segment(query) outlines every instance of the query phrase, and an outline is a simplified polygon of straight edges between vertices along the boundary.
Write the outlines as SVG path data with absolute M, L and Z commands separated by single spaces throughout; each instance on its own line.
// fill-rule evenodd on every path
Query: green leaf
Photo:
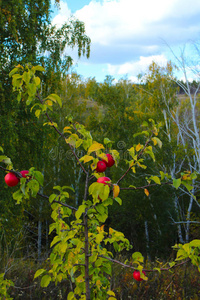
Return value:
M 0 145 L 0 151 L 3 152 L 5 151 L 3 149 Z
M 45 72 L 45 70 L 42 66 L 38 65 L 37 66 L 33 66 L 33 68 L 31 68 L 35 71 L 38 71 Z
M 155 270 L 159 272 L 161 275 L 161 271 L 160 268 L 154 267 L 153 270 Z
M 145 127 L 149 127 L 149 126 L 148 122 L 144 121 L 141 126 Z
M 32 97 L 33 96 L 35 96 L 36 92 L 36 85 L 34 83 L 30 83 L 27 87 L 28 95 Z
M 18 190 L 17 191 L 13 193 L 13 199 L 17 201 L 17 204 L 21 204 L 19 203 L 21 202 L 23 198 L 23 194 L 20 189 Z
M 81 215 L 84 213 L 87 206 L 84 204 L 82 204 L 82 206 L 81 204 L 75 214 L 76 218 L 79 219 L 80 219 Z
M 54 201 L 57 196 L 56 194 L 51 194 L 49 198 L 49 202 L 52 203 L 53 201 L 53 199 Z
M 96 235 L 96 243 L 99 244 L 101 243 L 104 237 L 104 233 L 102 232 L 100 232 L 100 233 Z
M 55 236 L 53 239 L 53 240 L 50 245 L 50 247 L 51 247 L 57 243 L 60 242 L 60 237 L 59 236 Z
M 160 184 L 161 184 L 159 177 L 155 176 L 151 176 L 150 179 L 154 181 L 155 183 Z
M 182 180 L 182 184 L 186 187 L 189 192 L 193 189 L 193 186 L 192 186 L 187 183 L 183 181 Z
M 117 197 L 113 199 L 117 202 L 118 202 L 119 205 L 122 205 L 122 202 L 121 198 Z
M 169 263 L 170 268 L 174 266 L 175 266 L 176 263 L 174 261 Z
M 180 260 L 184 259 L 188 257 L 187 252 L 186 254 L 185 250 L 181 249 L 179 249 L 177 253 L 177 255 L 176 260 Z
M 38 109 L 38 110 L 35 111 L 35 115 L 38 119 L 40 116 L 41 112 L 42 111 Z
M 103 205 L 101 204 L 100 204 L 96 206 L 96 209 L 100 214 L 104 214 L 105 210 Z
M 83 142 L 83 141 L 84 140 L 80 139 L 76 142 L 75 146 L 76 148 L 80 147 Z
M 104 206 L 108 206 L 113 204 L 113 199 L 111 198 L 109 198 L 105 200 L 104 199 L 103 204 Z
M 49 234 L 48 232 L 49 236 L 53 230 L 56 229 L 56 223 L 53 223 L 49 225 Z
M 67 300 L 74 300 L 75 298 L 74 293 L 72 292 L 70 292 L 67 297 Z
M 133 262 L 134 261 L 143 262 L 144 260 L 144 258 L 140 252 L 134 252 L 132 255 Z
M 49 97 L 48 95 L 46 99 L 52 100 L 53 102 L 58 103 L 61 108 L 62 106 L 62 101 L 60 97 L 56 94 L 50 94 Z
M 19 69 L 20 68 L 16 67 L 12 70 L 11 71 L 9 74 L 9 77 L 12 77 Z
M 156 137 L 152 137 L 152 141 L 153 141 L 155 146 L 156 145 L 158 144 L 159 148 L 162 148 L 162 143 L 159 138 Z
M 112 141 L 108 138 L 104 138 L 104 145 L 106 145 L 114 143 L 113 141 Z
M 30 72 L 25 71 L 23 74 L 23 79 L 26 84 L 29 84 L 31 76 L 30 78 Z
M 128 150 L 132 158 L 134 159 L 135 153 L 135 149 L 136 148 L 132 147 L 129 149 Z
M 36 86 L 39 86 L 41 81 L 39 77 L 35 77 L 34 79 Z
M 177 190 L 181 184 L 181 178 L 175 179 L 174 177 L 173 181 L 173 185 Z
M 96 216 L 99 221 L 103 223 L 105 222 L 108 216 L 107 214 L 100 214 L 102 215 L 98 214 Z
M 51 276 L 49 275 L 44 275 L 41 280 L 41 287 L 47 287 L 51 281 Z
M 39 171 L 34 171 L 34 176 L 41 186 L 43 186 L 44 181 L 44 177 L 42 173 Z
M 145 154 L 149 154 L 149 155 L 153 160 L 154 162 L 155 160 L 155 156 L 153 152 L 153 150 L 151 146 L 150 145 L 147 149 L 146 147 Z
M 0 158 L 0 162 L 2 162 L 9 165 L 12 164 L 11 159 L 8 157 L 4 155 L 1 155 Z M 3 148 L 2 149 L 3 151 Z
M 160 170 L 161 179 L 162 181 L 165 177 L 165 173 L 161 171 Z
M 200 240 L 194 239 L 196 240 L 192 240 L 189 244 L 191 247 L 195 247 L 200 248 Z
M 39 187 L 40 189 L 39 183 L 34 179 L 30 180 L 27 184 L 28 188 L 31 190 L 31 194 L 33 197 L 37 197 L 36 196 L 39 191 Z
M 34 279 L 38 277 L 45 272 L 47 271 L 44 269 L 40 269 L 38 270 L 37 270 L 34 276 Z
M 62 188 L 59 186 L 54 186 L 53 189 L 55 189 L 61 192 L 62 192 Z

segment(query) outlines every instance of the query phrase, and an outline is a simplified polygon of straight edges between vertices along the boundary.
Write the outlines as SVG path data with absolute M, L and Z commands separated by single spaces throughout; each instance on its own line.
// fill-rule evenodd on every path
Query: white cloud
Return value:
M 173 40 L 174 34 L 177 39 L 177 30 L 180 31 L 180 24 L 183 29 L 178 39 L 184 38 L 184 30 L 187 35 L 190 31 L 200 32 L 198 28 L 191 27 L 187 25 L 187 21 L 189 18 L 191 23 L 193 17 L 200 13 L 200 0 L 194 0 L 190 1 L 186 0 L 142 0 L 138 1 L 130 0 L 121 0 L 105 1 L 101 2 L 92 1 L 77 12 L 76 11 L 76 16 L 81 20 L 85 22 L 87 32 L 93 42 L 102 45 L 108 45 L 112 43 L 135 43 L 139 42 L 143 44 L 148 44 L 150 39 L 158 42 L 159 37 L 165 38 L 171 35 Z M 192 21 L 199 24 L 199 20 L 196 18 Z
M 138 61 L 132 62 L 134 61 L 127 62 L 123 64 L 119 65 L 114 65 L 108 64 L 108 72 L 112 75 L 116 75 L 114 74 L 121 75 L 129 74 L 129 75 L 134 77 L 135 74 L 144 73 L 146 72 L 148 67 L 153 61 L 160 65 L 161 66 L 165 66 L 167 63 L 167 58 L 163 55 L 156 55 L 158 56 L 153 56 L 145 57 L 141 56 Z
M 146 66 L 156 57 L 162 61 L 167 61 L 163 54 L 166 49 L 164 41 L 172 48 L 185 43 L 191 40 L 196 41 L 200 36 L 200 0 L 118 0 L 104 0 L 100 1 L 90 0 L 92 1 L 74 14 L 77 18 L 85 23 L 86 33 L 92 40 L 89 63 L 95 65 L 108 64 L 108 70 L 112 75 L 116 74 L 120 75 L 127 74 L 134 76 L 143 71 Z M 65 2 L 61 1 L 61 12 L 53 20 L 53 24 L 61 24 L 65 22 L 72 13 Z
M 59 14 L 54 17 L 52 21 L 53 26 L 54 25 L 58 25 L 56 26 L 61 27 L 66 21 L 67 23 L 67 21 L 71 15 L 71 11 L 68 7 L 67 3 L 62 1 L 62 0 L 60 2 L 60 10 Z

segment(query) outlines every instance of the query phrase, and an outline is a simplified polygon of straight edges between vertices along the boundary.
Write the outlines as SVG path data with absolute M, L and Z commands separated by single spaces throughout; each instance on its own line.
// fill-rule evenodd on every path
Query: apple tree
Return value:
M 71 289 L 66 299 L 107 299 L 112 300 L 116 299 L 115 294 L 111 287 L 110 280 L 112 273 L 112 265 L 115 263 L 138 272 L 134 278 L 139 281 L 148 279 L 147 272 L 159 272 L 169 270 L 190 261 L 199 268 L 199 258 L 200 240 L 196 240 L 184 245 L 179 244 L 174 246 L 177 251 L 176 259 L 170 265 L 148 270 L 144 268 L 144 258 L 140 252 L 133 252 L 130 261 L 122 262 L 115 258 L 114 253 L 131 250 L 132 246 L 124 234 L 110 227 L 106 231 L 105 223 L 109 215 L 109 208 L 115 201 L 119 205 L 124 205 L 121 196 L 124 188 L 135 191 L 142 189 L 148 198 L 151 186 L 160 185 L 170 185 L 177 189 L 181 186 L 186 187 L 190 193 L 192 180 L 197 177 L 197 173 L 184 172 L 177 178 L 173 178 L 168 174 L 161 171 L 158 176 L 154 174 L 147 176 L 143 186 L 138 187 L 133 184 L 128 186 L 122 184 L 132 171 L 137 175 L 137 169 L 147 169 L 145 160 L 150 159 L 155 161 L 154 148 L 163 146 L 158 136 L 161 125 L 150 119 L 148 123 L 144 122 L 142 131 L 133 136 L 145 136 L 145 142 L 133 144 L 128 150 L 129 156 L 126 161 L 127 165 L 126 171 L 114 182 L 106 174 L 107 168 L 117 168 L 120 163 L 120 157 L 118 151 L 112 147 L 112 141 L 105 137 L 102 143 L 94 140 L 90 132 L 81 124 L 74 122 L 70 118 L 61 130 L 51 116 L 55 105 L 62 109 L 62 102 L 60 97 L 53 93 L 44 98 L 41 94 L 41 80 L 38 74 L 45 72 L 44 67 L 27 65 L 25 67 L 18 65 L 9 73 L 12 78 L 13 88 L 19 102 L 23 100 L 38 119 L 43 116 L 45 126 L 50 126 L 65 142 L 72 152 L 77 164 L 84 174 L 84 192 L 82 196 L 82 203 L 77 207 L 68 203 L 74 192 L 72 186 L 53 186 L 52 194 L 46 195 L 41 192 L 45 179 L 41 172 L 32 167 L 26 172 L 15 170 L 10 159 L 3 153 L 0 157 L 1 164 L 0 169 L 11 175 L 5 178 L 6 184 L 20 187 L 12 195 L 18 205 L 31 198 L 37 199 L 41 197 L 49 202 L 52 211 L 51 215 L 52 221 L 49 228 L 49 233 L 55 233 L 51 245 L 51 251 L 48 261 L 48 268 L 39 269 L 35 274 L 35 278 L 41 276 L 41 287 L 47 287 L 51 281 L 57 283 L 67 279 L 70 283 Z M 83 156 L 79 157 L 76 152 L 81 148 Z M 5 283 L 2 278 L 0 284 Z

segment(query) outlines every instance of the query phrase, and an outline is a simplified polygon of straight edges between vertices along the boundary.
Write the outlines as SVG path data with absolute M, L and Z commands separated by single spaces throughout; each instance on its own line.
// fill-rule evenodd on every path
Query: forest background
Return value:
M 162 67 L 153 62 L 145 76 L 138 76 L 141 84 L 133 84 L 126 77 L 117 82 L 111 76 L 107 76 L 103 83 L 99 83 L 93 78 L 83 79 L 78 74 L 69 72 L 73 63 L 72 58 L 62 54 L 67 47 L 77 50 L 79 56 L 86 55 L 89 59 L 90 39 L 86 34 L 83 23 L 73 18 L 59 30 L 52 26 L 50 20 L 50 0 L 18 1 L 9 1 L 0 1 L 0 47 L 1 51 L 0 64 L 1 69 L 0 78 L 0 130 L 1 144 L 7 156 L 11 157 L 16 170 L 28 169 L 33 166 L 42 172 L 45 178 L 43 193 L 47 195 L 51 193 L 51 185 L 67 185 L 73 187 L 75 192 L 69 203 L 77 208 L 81 203 L 84 186 L 82 182 L 82 169 L 78 167 L 70 149 L 66 149 L 66 144 L 47 126 L 43 126 L 43 117 L 38 118 L 29 111 L 23 102 L 18 102 L 13 91 L 11 79 L 8 74 L 16 65 L 29 63 L 35 65 L 42 65 L 46 70 L 42 79 L 42 92 L 44 97 L 51 93 L 57 93 L 63 100 L 62 110 L 54 108 L 53 115 L 58 122 L 58 126 L 63 127 L 65 120 L 83 123 L 96 139 L 103 143 L 105 137 L 109 137 L 124 160 L 129 158 L 128 148 L 141 137 L 133 137 L 144 122 L 153 119 L 162 123 L 160 138 L 162 142 L 162 148 L 156 150 L 156 164 L 149 160 L 147 169 L 142 169 L 136 174 L 132 173 L 131 177 L 126 181 L 126 185 L 143 186 L 144 179 L 150 174 L 158 175 L 161 170 L 178 179 L 184 170 L 186 175 L 195 171 L 199 172 L 200 164 L 199 109 L 199 81 L 188 82 L 186 59 L 182 53 L 175 66 L 169 62 L 166 67 Z M 199 183 L 198 178 L 193 180 L 191 195 L 187 189 L 175 189 L 169 185 L 156 185 L 149 190 L 140 189 L 134 192 L 122 189 L 123 205 L 114 204 L 109 210 L 109 217 L 105 224 L 123 232 L 133 247 L 132 251 L 141 251 L 146 258 L 148 264 L 159 264 L 159 259 L 168 261 L 173 257 L 172 244 L 188 242 L 199 237 Z M 0 248 L 1 256 L 0 263 L 1 273 L 5 273 L 7 278 L 11 279 L 16 283 L 10 292 L 15 299 L 37 299 L 39 293 L 41 299 L 61 299 L 67 290 L 62 284 L 43 291 L 33 280 L 34 272 L 48 257 L 53 236 L 48 234 L 49 225 L 52 221 L 48 201 L 39 197 L 18 205 L 12 198 L 15 188 L 10 192 L 4 181 L 5 172 L 0 172 Z M 200 283 L 194 269 L 180 269 L 177 278 L 176 273 L 165 275 L 149 280 L 148 284 L 137 285 L 129 274 L 119 268 L 114 271 L 113 283 L 120 297 L 129 297 L 151 297 L 151 292 L 156 298 L 159 292 L 166 298 L 188 297 L 200 293 Z M 116 179 L 127 170 L 125 163 L 109 170 L 106 175 Z M 184 72 L 185 81 L 178 81 L 174 76 L 174 71 L 177 67 Z M 191 280 L 190 287 L 186 286 L 186 280 Z M 77 156 L 83 156 L 82 152 L 77 152 Z

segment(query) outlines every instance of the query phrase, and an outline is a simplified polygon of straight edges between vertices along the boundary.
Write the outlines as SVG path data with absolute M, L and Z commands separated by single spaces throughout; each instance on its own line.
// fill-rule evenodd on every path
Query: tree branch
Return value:
M 106 259 L 112 262 L 120 265 L 125 268 L 129 268 L 135 270 L 136 268 L 131 265 L 128 265 L 123 263 L 119 261 L 103 255 L 98 255 L 98 257 L 101 257 Z M 169 270 L 185 264 L 191 260 L 189 259 L 186 260 L 176 265 L 166 268 L 160 268 L 160 271 L 167 271 Z M 159 270 L 153 269 L 142 269 L 146 272 L 155 272 Z
M 145 186 L 137 187 L 123 187 L 121 188 L 120 186 L 120 190 L 131 190 L 144 189 L 154 186 L 158 186 L 158 184 L 156 183 L 152 184 L 149 184 Z M 165 185 L 172 184 L 171 182 L 163 182 L 165 183 L 161 183 L 161 185 L 164 185 L 167 184 Z

